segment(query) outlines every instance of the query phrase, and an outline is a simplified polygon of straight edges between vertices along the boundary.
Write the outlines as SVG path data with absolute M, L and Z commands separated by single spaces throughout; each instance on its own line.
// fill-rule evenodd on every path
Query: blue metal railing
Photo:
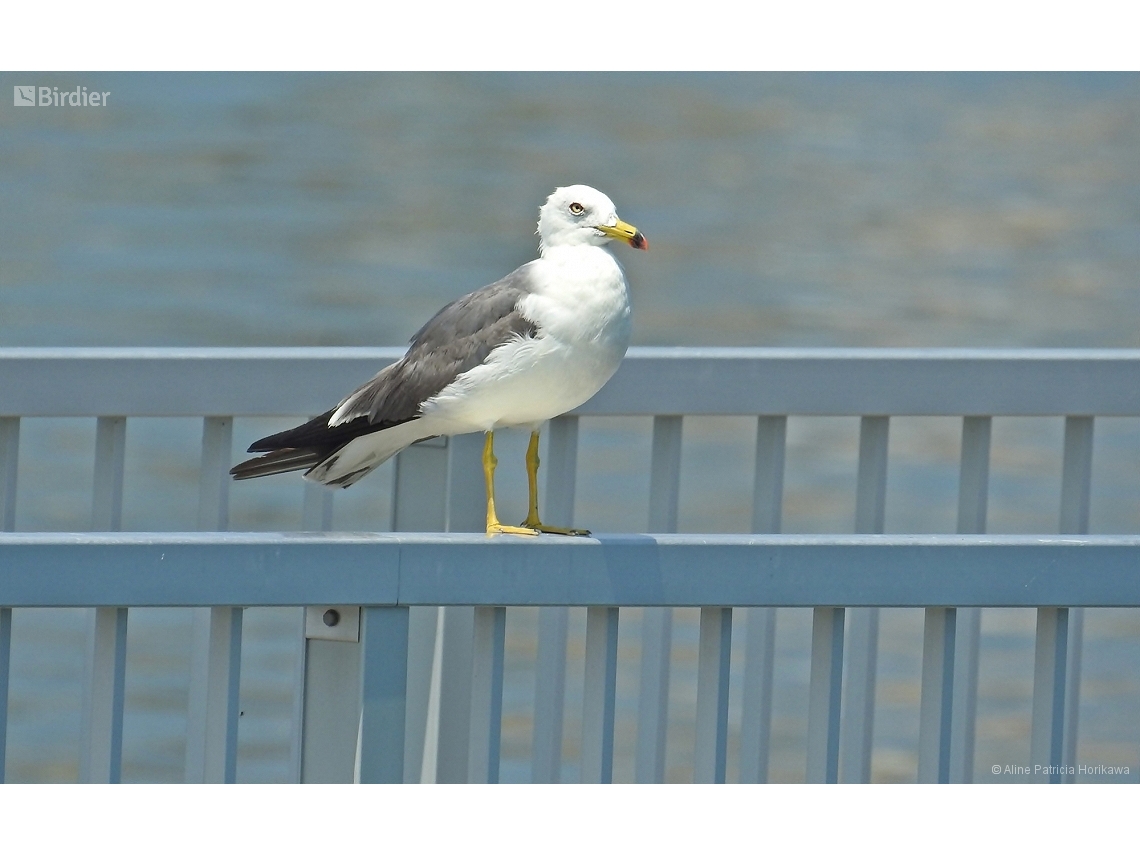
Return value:
M 586 781 L 613 775 L 616 653 L 620 609 L 639 606 L 642 638 L 635 779 L 664 779 L 673 606 L 700 607 L 694 778 L 725 780 L 731 632 L 746 634 L 739 779 L 767 779 L 777 608 L 794 606 L 814 609 L 806 768 L 808 780 L 870 780 L 879 607 L 925 608 L 918 780 L 972 780 L 980 607 L 1011 606 L 1038 608 L 1030 764 L 1046 768 L 1041 780 L 1069 780 L 1075 752 L 1083 606 L 1137 606 L 1140 544 L 1134 536 L 1088 536 L 1094 418 L 1140 415 L 1140 351 L 813 351 L 645 349 L 633 352 L 611 384 L 580 411 L 552 422 L 545 459 L 547 515 L 572 519 L 579 424 L 583 416 L 652 415 L 649 529 L 676 530 L 685 415 L 749 415 L 757 419 L 751 535 L 636 535 L 530 542 L 470 535 L 208 534 L 228 526 L 228 478 L 234 417 L 306 414 L 328 406 L 327 389 L 345 390 L 398 353 L 391 350 L 0 350 L 0 530 L 15 530 L 20 435 L 41 415 L 98 417 L 91 528 L 111 531 L 122 525 L 125 424 L 136 416 L 196 416 L 203 419 L 197 534 L 0 534 L 0 702 L 7 691 L 12 608 L 91 607 L 80 770 L 82 780 L 117 780 L 121 772 L 126 625 L 130 607 L 197 606 L 186 764 L 187 780 L 234 780 L 243 606 L 308 606 L 296 690 L 293 778 L 312 780 L 491 780 L 498 776 L 506 608 L 540 606 L 532 765 L 534 780 L 558 780 L 563 764 L 568 608 L 587 608 L 580 770 Z M 861 417 L 854 525 L 860 535 L 781 536 L 787 418 L 802 415 L 857 415 Z M 958 535 L 883 535 L 891 417 L 936 414 L 961 416 Z M 994 416 L 1063 416 L 1059 536 L 986 536 L 991 427 Z M 413 446 L 398 458 L 393 482 L 392 529 L 477 530 L 482 523 L 478 436 Z M 303 525 L 313 530 L 330 527 L 330 494 L 308 490 Z

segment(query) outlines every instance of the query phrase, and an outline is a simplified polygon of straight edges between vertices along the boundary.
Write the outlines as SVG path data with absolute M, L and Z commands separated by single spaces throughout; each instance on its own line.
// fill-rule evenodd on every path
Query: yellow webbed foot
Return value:
M 526 529 L 538 533 L 544 533 L 568 536 L 589 536 L 591 531 L 583 529 L 567 528 L 545 525 L 538 520 L 529 518 L 521 524 Z
M 534 536 L 539 532 L 528 527 L 513 526 L 501 524 L 496 522 L 487 524 L 486 532 L 488 535 L 501 534 L 509 534 Z

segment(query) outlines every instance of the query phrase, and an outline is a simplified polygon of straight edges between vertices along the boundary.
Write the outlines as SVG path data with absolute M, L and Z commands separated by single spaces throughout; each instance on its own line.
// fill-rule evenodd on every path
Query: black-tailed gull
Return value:
M 587 532 L 544 525 L 539 519 L 537 485 L 539 427 L 546 421 L 586 402 L 612 377 L 626 351 L 631 333 L 629 289 L 623 271 L 606 246 L 615 238 L 643 250 L 649 246 L 641 232 L 618 218 L 613 202 L 604 194 L 583 184 L 556 189 L 539 209 L 539 256 L 500 280 L 447 304 L 413 336 L 407 353 L 325 413 L 300 426 L 256 441 L 248 450 L 265 454 L 234 467 L 230 473 L 238 480 L 303 469 L 307 480 L 347 488 L 414 441 L 479 431 L 486 432 L 483 457 L 487 504 L 486 533 L 534 533 L 583 534 Z M 501 524 L 495 512 L 493 435 L 501 427 L 526 427 L 532 431 L 526 458 L 530 511 L 520 527 Z

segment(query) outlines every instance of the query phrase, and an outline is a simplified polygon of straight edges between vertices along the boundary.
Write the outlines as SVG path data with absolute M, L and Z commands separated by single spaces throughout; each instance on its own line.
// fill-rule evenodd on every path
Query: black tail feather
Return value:
M 289 448 L 279 449 L 237 465 L 229 471 L 235 480 L 243 480 L 303 469 L 308 469 L 325 459 L 334 448 L 323 447 L 321 448 Z

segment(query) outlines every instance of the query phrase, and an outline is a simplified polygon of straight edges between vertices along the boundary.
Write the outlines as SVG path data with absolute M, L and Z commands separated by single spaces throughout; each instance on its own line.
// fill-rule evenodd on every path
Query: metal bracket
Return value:
M 308 606 L 305 611 L 305 635 L 307 639 L 315 639 L 356 643 L 360 642 L 360 607 L 352 606 Z

